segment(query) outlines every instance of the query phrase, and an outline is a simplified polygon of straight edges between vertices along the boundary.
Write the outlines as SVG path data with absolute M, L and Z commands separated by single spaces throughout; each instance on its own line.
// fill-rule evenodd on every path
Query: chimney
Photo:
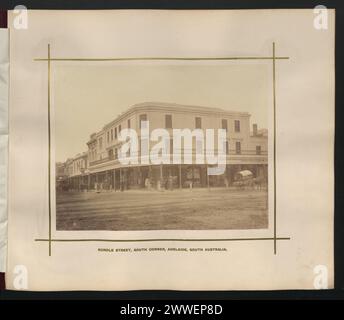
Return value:
M 257 124 L 253 124 L 253 136 L 257 136 L 258 132 L 258 129 Z

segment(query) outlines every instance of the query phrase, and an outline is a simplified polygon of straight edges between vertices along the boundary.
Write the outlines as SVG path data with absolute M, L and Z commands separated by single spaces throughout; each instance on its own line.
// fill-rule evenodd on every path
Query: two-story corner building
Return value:
M 81 180 L 84 187 L 86 180 L 88 189 L 123 189 L 155 187 L 159 188 L 168 187 L 180 188 L 187 187 L 226 186 L 231 185 L 236 173 L 241 170 L 248 169 L 256 176 L 267 180 L 268 146 L 267 131 L 258 130 L 257 125 L 253 125 L 253 131 L 250 130 L 250 114 L 245 112 L 233 112 L 215 108 L 156 102 L 147 102 L 134 105 L 107 124 L 98 132 L 92 134 L 88 142 L 88 164 L 87 171 L 80 172 L 73 167 L 73 173 L 70 176 L 75 185 L 80 185 Z M 216 129 L 223 129 L 227 130 L 226 155 L 226 168 L 225 173 L 219 176 L 207 175 L 207 164 L 186 163 L 176 164 L 163 164 L 157 165 L 140 163 L 124 165 L 119 161 L 119 151 L 123 142 L 119 142 L 119 135 L 122 129 L 127 128 L 134 129 L 137 133 L 140 140 L 141 121 L 149 121 L 149 132 L 159 128 L 165 129 L 172 134 L 172 129 Z M 195 154 L 197 145 L 193 144 L 191 152 Z M 154 142 L 150 142 L 150 149 L 154 147 Z M 169 147 L 173 150 L 172 140 Z M 77 160 L 73 161 L 73 166 Z M 217 154 L 217 150 L 213 151 Z
M 88 151 L 81 153 L 72 158 L 67 159 L 65 163 L 65 170 L 68 176 L 67 182 L 68 180 L 69 189 L 76 190 L 85 190 L 89 188 L 90 182 L 88 181 L 89 177 L 89 171 L 88 166 L 89 168 Z

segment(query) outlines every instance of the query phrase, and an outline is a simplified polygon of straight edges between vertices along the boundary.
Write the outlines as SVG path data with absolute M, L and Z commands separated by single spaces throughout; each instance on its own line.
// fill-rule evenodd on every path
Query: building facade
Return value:
M 99 131 L 91 135 L 87 143 L 88 150 L 72 159 L 68 159 L 64 164 L 67 172 L 69 188 L 75 190 L 123 190 L 141 188 L 171 188 L 230 186 L 234 182 L 236 173 L 242 170 L 250 170 L 254 177 L 258 178 L 267 183 L 268 146 L 267 129 L 259 129 L 255 123 L 250 128 L 250 114 L 245 112 L 232 112 L 217 108 L 183 105 L 168 103 L 146 102 L 134 105 L 115 119 L 107 124 Z M 140 133 L 143 121 L 149 121 L 149 132 L 161 128 L 172 134 L 173 129 L 200 129 L 203 133 L 207 129 L 226 129 L 226 167 L 224 173 L 220 175 L 207 175 L 207 164 L 196 164 L 194 160 L 196 152 L 196 143 L 192 144 L 191 151 L 193 162 L 186 164 L 158 164 L 131 164 L 123 165 L 119 159 L 120 149 L 123 143 L 119 138 L 120 132 L 126 128 L 134 129 L 138 133 L 139 146 L 141 139 Z M 173 140 L 169 144 L 171 160 L 173 156 Z M 149 151 L 154 147 L 154 143 L 150 142 Z M 218 151 L 215 146 L 214 154 Z M 215 142 L 218 137 L 214 136 Z

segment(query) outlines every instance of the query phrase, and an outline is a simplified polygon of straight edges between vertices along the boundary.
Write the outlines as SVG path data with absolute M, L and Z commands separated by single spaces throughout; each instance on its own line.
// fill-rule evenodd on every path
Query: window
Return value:
M 194 137 L 193 144 L 194 146 L 195 144 L 195 152 L 198 153 L 203 153 L 204 151 L 204 141 L 201 139 Z
M 115 129 L 115 139 L 117 139 L 117 126 Z
M 236 154 L 240 154 L 241 152 L 241 142 L 236 142 Z
M 118 159 L 118 152 L 117 148 L 115 148 L 115 152 L 114 157 L 116 159 Z
M 225 151 L 226 151 L 226 155 L 229 155 L 229 142 L 230 141 L 226 140 Z
M 235 128 L 235 132 L 240 132 L 240 121 L 239 120 L 235 120 L 234 122 Z
M 108 150 L 108 153 L 109 159 L 113 159 L 113 149 L 109 149 L 111 150 Z
M 253 135 L 256 136 L 257 136 L 258 132 L 258 128 L 257 124 L 253 124 Z
M 140 138 L 138 142 L 138 148 L 137 153 L 138 151 L 138 157 L 141 158 L 141 145 L 142 139 Z
M 222 119 L 222 129 L 228 130 L 228 121 L 226 119 Z
M 147 121 L 147 115 L 145 114 L 141 114 L 139 117 L 139 126 L 141 129 L 141 122 L 143 121 Z
M 127 121 L 127 127 L 130 128 L 131 126 L 131 122 L 129 118 Z
M 256 146 L 256 154 L 259 155 L 261 154 L 261 146 Z
M 111 141 L 113 141 L 113 129 L 111 129 Z
M 167 129 L 171 129 L 172 127 L 172 115 L 165 115 L 165 128 Z
M 118 128 L 118 134 L 120 134 L 121 130 L 121 125 L 119 125 Z
M 162 140 L 164 142 L 166 153 L 169 153 L 170 149 L 170 139 L 165 137 L 163 137 Z M 164 151 L 165 150 L 160 150 L 159 153 L 159 155 L 162 155 Z
M 128 145 L 128 149 L 126 153 L 126 157 L 131 157 L 133 155 L 135 156 L 136 155 L 136 151 L 134 147 L 133 149 L 132 141 L 131 143 L 130 138 L 127 137 L 126 141 Z
M 201 117 L 196 117 L 195 120 L 195 128 L 197 129 L 201 129 L 202 126 L 201 121 Z
M 110 135 L 108 130 L 107 135 L 107 141 L 109 144 L 110 139 Z
M 173 139 L 170 139 L 170 154 L 173 155 Z

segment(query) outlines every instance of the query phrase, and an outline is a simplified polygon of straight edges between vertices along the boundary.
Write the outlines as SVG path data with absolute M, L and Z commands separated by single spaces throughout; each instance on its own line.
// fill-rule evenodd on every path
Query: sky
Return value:
M 215 64 L 181 64 L 143 63 L 139 65 L 130 63 L 100 64 L 90 64 L 84 62 L 76 65 L 58 65 L 53 68 L 53 107 L 55 134 L 55 155 L 56 161 L 64 161 L 68 158 L 87 150 L 87 142 L 91 133 L 101 130 L 104 125 L 112 121 L 122 112 L 126 110 L 133 104 L 150 101 L 159 102 L 168 102 L 221 108 L 225 110 L 247 112 L 251 113 L 251 123 L 257 123 L 259 128 L 267 128 L 268 122 L 268 107 L 269 99 L 268 74 L 269 70 L 266 64 L 219 63 Z

